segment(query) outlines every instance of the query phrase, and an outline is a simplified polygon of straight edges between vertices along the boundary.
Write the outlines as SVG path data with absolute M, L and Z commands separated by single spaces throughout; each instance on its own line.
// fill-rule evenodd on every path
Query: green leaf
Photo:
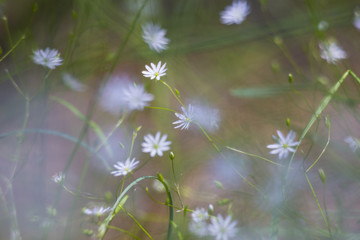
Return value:
M 73 113 L 80 119 L 85 122 L 87 122 L 99 138 L 104 145 L 105 143 L 105 148 L 108 153 L 110 157 L 113 157 L 113 153 L 109 145 L 107 144 L 106 143 L 107 139 L 105 135 L 101 129 L 98 124 L 91 120 L 88 120 L 85 115 L 82 114 L 75 106 L 68 102 L 62 99 L 52 96 L 51 99 L 63 105 L 64 106 Z
M 298 89 L 302 89 L 306 88 L 311 85 L 307 84 L 294 84 L 292 87 L 288 85 L 272 86 L 265 87 L 245 88 L 231 89 L 230 92 L 233 96 L 241 98 L 263 98 L 270 97 L 276 95 L 282 94 L 289 91 L 294 88 L 298 90 Z

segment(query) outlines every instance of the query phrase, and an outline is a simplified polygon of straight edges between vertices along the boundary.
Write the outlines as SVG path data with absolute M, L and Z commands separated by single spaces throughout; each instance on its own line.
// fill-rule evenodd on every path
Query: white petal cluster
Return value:
M 348 58 L 347 57 L 347 55 L 345 51 L 338 45 L 334 42 L 322 42 L 324 43 L 319 43 L 319 47 L 321 52 L 320 55 L 321 58 L 332 64 L 336 64 L 339 60 Z
M 220 114 L 218 109 L 210 107 L 211 106 L 200 104 L 194 104 L 192 105 L 193 117 L 193 121 L 200 125 L 202 127 L 206 130 L 212 132 L 216 131 L 219 127 L 220 118 Z
M 167 46 L 170 40 L 169 39 L 165 37 L 166 33 L 166 30 L 161 28 L 160 25 L 149 23 L 148 23 L 142 27 L 143 31 L 143 35 L 142 36 L 145 42 L 149 45 L 150 49 L 152 49 L 159 53 L 164 50 L 167 49 Z
M 89 208 L 84 208 L 83 211 L 84 214 L 89 215 L 100 216 L 109 211 L 110 209 L 110 207 L 103 208 L 105 207 L 101 206 L 98 206 L 100 207 L 95 207 L 91 209 Z
M 358 9 L 354 11 L 354 16 L 353 23 L 354 27 L 358 29 L 359 31 L 360 29 L 360 9 Z
M 351 136 L 347 136 L 344 140 L 345 142 L 349 144 L 349 146 L 354 153 L 357 149 L 359 149 L 360 147 L 360 140 L 356 138 Z
M 86 90 L 87 87 L 70 74 L 68 73 L 64 73 L 62 77 L 62 79 L 65 85 L 71 89 L 78 92 L 82 92 Z
M 277 142 L 278 143 L 268 145 L 267 148 L 274 149 L 270 151 L 270 154 L 279 154 L 279 159 L 282 159 L 287 157 L 290 151 L 291 152 L 295 152 L 295 148 L 293 148 L 300 144 L 299 143 L 298 141 L 294 141 L 296 137 L 296 133 L 293 131 L 291 129 L 285 138 L 284 136 L 280 130 L 276 130 L 279 137 L 273 136 L 273 137 Z
M 46 48 L 45 50 L 39 49 L 34 51 L 33 54 L 32 58 L 35 63 L 39 65 L 41 65 L 50 69 L 55 69 L 56 66 L 62 65 L 62 61 L 63 61 L 60 57 L 60 55 L 56 49 L 54 49 Z
M 117 162 L 114 166 L 117 170 L 111 172 L 111 174 L 115 176 L 119 176 L 123 175 L 125 176 L 129 173 L 133 171 L 137 166 L 139 163 L 139 161 L 136 161 L 134 157 L 131 161 L 130 158 L 127 158 L 125 162 Z
M 141 84 L 134 84 L 129 77 L 124 75 L 125 76 L 115 77 L 111 78 L 100 90 L 100 98 L 99 102 L 100 106 L 109 112 L 115 115 L 119 114 L 121 110 L 126 110 L 130 111 L 137 110 L 143 110 L 145 106 L 148 106 L 150 101 L 154 100 L 154 96 L 151 94 L 146 92 L 144 86 Z
M 234 24 L 238 24 L 242 23 L 250 12 L 250 7 L 246 1 L 243 1 L 239 0 L 237 1 L 233 1 L 232 5 L 227 6 L 224 11 L 223 10 L 220 14 L 220 19 L 221 23 L 228 25 Z
M 170 149 L 169 145 L 171 144 L 171 141 L 166 141 L 167 137 L 167 134 L 165 134 L 162 136 L 161 137 L 161 132 L 157 132 L 155 136 L 149 134 L 145 136 L 144 137 L 144 141 L 142 144 L 143 149 L 141 150 L 145 153 L 150 153 L 151 158 L 152 157 L 155 157 L 155 155 L 162 156 L 164 151 L 168 151 Z
M 183 114 L 177 113 L 175 113 L 175 116 L 179 119 L 176 121 L 172 123 L 178 126 L 173 127 L 175 128 L 180 128 L 181 130 L 186 129 L 188 129 L 192 120 L 193 120 L 193 108 L 191 104 L 189 104 L 187 108 L 187 110 L 185 107 L 181 107 Z
M 143 110 L 145 106 L 148 106 L 148 102 L 152 101 L 155 97 L 151 94 L 146 92 L 143 85 L 139 85 L 129 84 L 129 86 L 123 90 L 123 96 L 126 107 L 130 110 Z
M 232 239 L 236 236 L 238 231 L 237 226 L 236 228 L 237 223 L 236 221 L 232 221 L 231 216 L 229 215 L 225 218 L 223 218 L 220 214 L 216 216 L 218 217 L 212 217 L 211 219 L 211 223 L 209 226 L 208 231 L 209 229 L 209 234 L 214 237 L 215 240 L 228 240 Z
M 194 210 L 191 215 L 192 219 L 192 221 L 197 222 L 203 222 L 209 219 L 209 215 L 207 210 L 203 208 L 198 208 Z
M 142 71 L 142 73 L 144 76 L 145 77 L 149 77 L 152 81 L 152 79 L 156 78 L 156 80 L 160 80 L 160 76 L 161 77 L 165 75 L 166 75 L 166 64 L 165 62 L 162 66 L 160 60 L 156 66 L 154 63 L 150 63 L 151 67 L 150 67 L 147 65 L 145 65 L 145 69 L 146 67 L 147 71 Z

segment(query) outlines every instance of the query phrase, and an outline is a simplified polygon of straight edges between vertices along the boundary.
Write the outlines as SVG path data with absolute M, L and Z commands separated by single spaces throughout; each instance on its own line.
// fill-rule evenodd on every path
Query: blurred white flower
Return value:
M 321 51 L 320 57 L 325 60 L 329 63 L 335 64 L 341 59 L 346 59 L 347 57 L 347 55 L 345 51 L 338 45 L 334 42 L 322 42 L 324 43 L 319 43 L 319 47 Z
M 321 20 L 318 24 L 318 30 L 320 31 L 324 31 L 328 29 L 329 25 L 327 21 L 322 20 L 322 22 Z
M 221 23 L 228 25 L 234 24 L 238 24 L 242 23 L 250 12 L 250 7 L 246 1 L 243 1 L 239 0 L 237 1 L 233 1 L 232 5 L 227 6 L 224 11 L 220 12 L 220 17 Z
M 148 102 L 152 101 L 155 97 L 151 94 L 146 92 L 143 85 L 128 84 L 130 85 L 122 91 L 123 98 L 127 108 L 130 110 L 143 110 L 145 106 L 148 106 Z
M 130 82 L 130 78 L 125 75 L 123 75 L 119 77 L 117 76 L 113 77 L 107 81 L 107 82 L 100 90 L 100 96 L 99 103 L 101 107 L 112 114 L 116 115 L 120 113 L 120 112 L 126 105 L 122 92 Z
M 356 138 L 351 136 L 347 136 L 344 140 L 345 142 L 349 144 L 349 146 L 354 153 L 359 147 L 360 149 L 360 140 Z
M 50 69 L 55 69 L 56 66 L 62 65 L 62 61 L 63 61 L 60 57 L 60 55 L 56 49 L 54 49 L 46 48 L 45 50 L 39 49 L 33 52 L 33 54 L 32 58 L 35 63 L 46 67 Z
M 163 151 L 166 151 L 170 149 L 169 145 L 172 143 L 170 141 L 166 141 L 167 137 L 167 134 L 164 134 L 161 138 L 161 133 L 159 132 L 157 132 L 155 136 L 155 138 L 153 135 L 149 134 L 144 137 L 144 141 L 142 144 L 143 149 L 141 150 L 145 153 L 149 152 L 151 157 L 152 157 L 156 156 L 154 155 L 163 156 Z
M 166 30 L 161 28 L 160 25 L 149 23 L 146 24 L 146 25 L 142 27 L 143 31 L 143 35 L 142 36 L 145 42 L 149 45 L 150 49 L 152 49 L 158 52 L 160 52 L 166 49 L 169 42 L 169 39 L 165 37 L 166 33 Z
M 295 152 L 295 149 L 292 147 L 296 147 L 299 143 L 298 141 L 294 141 L 296 136 L 296 134 L 294 131 L 290 130 L 290 131 L 285 138 L 284 136 L 280 130 L 277 130 L 277 133 L 279 137 L 273 136 L 273 137 L 277 142 L 278 143 L 268 145 L 267 148 L 273 149 L 275 149 L 270 151 L 270 154 L 279 154 L 279 159 L 285 158 L 288 156 L 289 152 Z
M 62 172 L 58 172 L 60 173 L 57 173 L 52 176 L 52 180 L 56 183 L 61 183 L 63 182 L 65 177 L 63 173 Z
M 80 82 L 74 77 L 70 74 L 69 73 L 65 73 L 62 75 L 62 79 L 65 85 L 71 89 L 75 91 L 82 92 L 86 90 L 86 85 L 85 85 Z
M 206 130 L 212 132 L 218 129 L 219 127 L 220 117 L 219 110 L 206 105 L 200 104 L 192 104 L 193 118 L 192 117 L 193 121 L 194 122 L 198 124 Z
M 117 170 L 111 172 L 111 174 L 115 176 L 119 176 L 124 175 L 124 176 L 133 171 L 139 163 L 139 161 L 136 161 L 134 157 L 130 162 L 130 158 L 127 158 L 125 162 L 117 162 L 114 166 Z
M 197 222 L 203 222 L 210 218 L 209 217 L 208 211 L 203 208 L 198 208 L 194 210 L 191 215 L 192 219 L 192 221 Z
M 190 232 L 199 237 L 204 237 L 209 235 L 208 226 L 209 225 L 205 222 L 197 222 L 191 221 L 189 225 L 189 228 Z
M 355 10 L 354 15 L 353 25 L 359 30 L 360 30 L 360 9 L 356 9 L 358 10 Z
M 237 223 L 236 221 L 232 221 L 231 216 L 229 215 L 224 219 L 220 214 L 216 217 L 212 217 L 211 220 L 211 224 L 210 224 L 208 229 L 209 231 L 209 235 L 213 236 L 217 240 L 228 240 L 233 239 L 236 235 L 238 231 L 237 226 L 236 228 Z
M 185 107 L 181 107 L 183 114 L 175 113 L 175 116 L 180 120 L 178 120 L 172 123 L 175 124 L 179 124 L 173 128 L 180 128 L 181 126 L 181 130 L 186 129 L 188 129 L 193 118 L 193 108 L 191 104 L 189 104 L 187 110 Z
M 162 66 L 160 60 L 159 62 L 156 66 L 154 63 L 150 63 L 151 67 L 151 68 L 147 65 L 145 65 L 145 69 L 146 67 L 147 71 L 142 71 L 144 77 L 148 77 L 152 79 L 156 78 L 156 80 L 160 80 L 160 77 L 166 75 L 166 64 L 165 62 Z
M 100 216 L 109 211 L 110 209 L 110 207 L 103 208 L 105 207 L 101 206 L 99 207 L 95 207 L 91 209 L 87 208 L 84 208 L 83 211 L 84 214 L 89 215 Z

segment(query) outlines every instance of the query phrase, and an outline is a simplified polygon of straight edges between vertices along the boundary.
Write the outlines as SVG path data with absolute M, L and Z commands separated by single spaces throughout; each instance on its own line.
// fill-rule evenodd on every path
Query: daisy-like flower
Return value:
M 159 62 L 156 66 L 154 63 L 150 63 L 151 67 L 151 68 L 147 65 L 145 65 L 145 69 L 146 67 L 147 71 L 142 71 L 142 73 L 144 76 L 145 77 L 149 77 L 152 81 L 152 79 L 156 78 L 156 80 L 160 80 L 160 77 L 166 75 L 166 64 L 165 62 L 162 66 L 160 60 Z
M 139 161 L 136 161 L 134 157 L 130 162 L 130 158 L 127 158 L 125 162 L 117 162 L 114 166 L 117 170 L 111 172 L 111 174 L 115 176 L 119 176 L 124 175 L 124 176 L 133 171 L 139 163 Z
M 194 210 L 191 215 L 193 221 L 196 222 L 203 222 L 210 218 L 209 217 L 208 211 L 203 208 L 198 208 Z
M 354 153 L 359 147 L 360 149 L 360 140 L 356 138 L 351 136 L 347 136 L 344 140 L 345 142 L 349 144 L 349 146 Z
M 63 182 L 65 177 L 63 173 L 62 172 L 58 172 L 60 173 L 57 173 L 52 176 L 52 180 L 56 183 L 61 183 Z
M 171 141 L 166 141 L 167 137 L 167 134 L 164 134 L 161 138 L 161 133 L 159 132 L 157 132 L 155 136 L 155 138 L 153 135 L 149 134 L 144 137 L 144 141 L 142 144 L 143 149 L 141 150 L 145 153 L 149 152 L 151 157 L 152 157 L 156 156 L 154 155 L 163 156 L 163 151 L 167 151 L 171 148 L 169 146 L 171 143 Z
M 189 228 L 190 232 L 199 237 L 204 237 L 209 235 L 208 228 L 208 224 L 205 222 L 199 222 L 191 221 L 189 225 Z
M 60 55 L 57 50 L 53 49 L 47 48 L 45 50 L 39 49 L 33 52 L 33 54 L 32 58 L 35 63 L 46 67 L 50 69 L 55 69 L 56 66 L 62 65 L 62 61 L 63 61 L 60 57 Z
M 172 123 L 175 124 L 179 124 L 173 128 L 180 128 L 181 126 L 181 130 L 186 129 L 188 129 L 192 120 L 193 120 L 193 108 L 191 104 L 189 104 L 187 109 L 183 107 L 181 107 L 183 114 L 175 113 L 175 116 L 180 120 L 178 120 Z
M 277 133 L 279 137 L 273 136 L 273 137 L 278 143 L 268 145 L 267 148 L 274 149 L 270 151 L 270 154 L 279 154 L 279 159 L 285 158 L 288 156 L 289 152 L 295 152 L 294 146 L 295 147 L 300 144 L 299 143 L 298 141 L 294 141 L 296 136 L 296 134 L 294 131 L 290 130 L 290 131 L 285 138 L 284 136 L 280 130 L 277 130 Z
M 116 76 L 112 77 L 109 81 L 107 81 L 105 85 L 101 87 L 100 92 L 100 96 L 99 103 L 102 108 L 114 115 L 115 115 L 119 114 L 122 109 L 126 108 L 127 104 L 125 102 L 123 94 L 123 90 L 130 84 L 131 80 L 128 75 L 122 75 L 120 76 Z
M 65 85 L 71 89 L 78 92 L 82 92 L 86 90 L 86 86 L 80 82 L 74 77 L 68 73 L 64 73 L 62 78 Z
M 105 207 L 102 206 L 98 206 L 100 207 L 95 207 L 91 209 L 87 208 L 85 208 L 82 210 L 84 214 L 89 215 L 97 216 L 101 216 L 102 215 L 110 210 L 110 207 L 103 208 Z
M 162 51 L 166 49 L 168 44 L 170 40 L 169 39 L 165 37 L 166 33 L 166 30 L 161 28 L 160 25 L 149 23 L 146 24 L 146 25 L 142 27 L 143 31 L 143 35 L 142 36 L 145 42 L 149 45 L 150 49 L 152 49 L 160 53 Z
M 143 110 L 145 106 L 148 106 L 148 102 L 152 101 L 155 98 L 152 94 L 145 92 L 144 86 L 140 85 L 130 84 L 127 88 L 123 90 L 123 95 L 124 101 L 128 109 L 133 110 Z
M 232 5 L 227 6 L 224 11 L 223 10 L 220 14 L 220 19 L 221 23 L 228 25 L 234 24 L 238 24 L 242 23 L 250 12 L 250 7 L 246 1 L 241 1 L 237 0 L 239 1 L 233 1 Z
M 328 42 L 330 43 L 322 42 L 324 43 L 319 43 L 319 47 L 321 51 L 320 57 L 328 62 L 328 63 L 335 64 L 341 59 L 346 59 L 347 57 L 347 55 L 345 51 L 338 45 L 334 42 Z
M 220 214 L 216 217 L 212 217 L 211 219 L 211 223 L 208 228 L 209 232 L 209 234 L 215 238 L 217 240 L 228 240 L 233 239 L 236 235 L 238 231 L 237 226 L 236 228 L 237 222 L 232 220 L 230 215 L 225 218 L 225 220 Z
M 355 10 L 354 15 L 353 25 L 359 30 L 360 30 L 360 9 L 356 9 L 358 10 Z

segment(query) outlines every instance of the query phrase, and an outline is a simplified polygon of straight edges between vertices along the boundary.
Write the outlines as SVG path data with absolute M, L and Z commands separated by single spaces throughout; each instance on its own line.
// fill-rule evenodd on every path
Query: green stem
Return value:
M 2 62 L 8 55 L 12 53 L 17 46 L 25 39 L 25 35 L 24 35 L 14 44 L 16 45 L 13 45 L 9 51 L 0 58 L 0 62 Z
M 178 102 L 184 107 L 185 107 L 185 106 L 180 98 L 174 91 L 170 85 L 169 85 L 165 82 L 161 80 L 158 80 L 165 85 L 171 92 Z
M 133 238 L 138 239 L 136 240 L 141 240 L 140 238 L 130 232 L 123 229 L 121 229 L 117 227 L 110 225 L 108 225 L 109 230 L 110 229 L 113 229 L 126 234 L 132 237 Z

